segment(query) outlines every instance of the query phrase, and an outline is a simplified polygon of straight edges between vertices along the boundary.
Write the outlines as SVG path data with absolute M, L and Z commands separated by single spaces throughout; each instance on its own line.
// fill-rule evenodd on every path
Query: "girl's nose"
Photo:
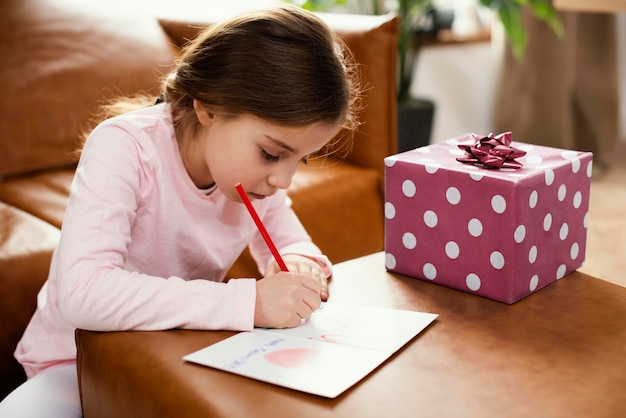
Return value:
M 268 179 L 268 183 L 273 187 L 281 189 L 286 189 L 290 186 L 297 167 L 297 165 L 293 168 L 285 166 L 274 171 L 269 175 Z

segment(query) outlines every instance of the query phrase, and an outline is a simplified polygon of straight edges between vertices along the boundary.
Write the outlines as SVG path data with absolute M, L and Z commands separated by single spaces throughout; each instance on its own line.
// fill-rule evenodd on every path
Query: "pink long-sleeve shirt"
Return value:
M 85 145 L 72 186 L 59 244 L 53 256 L 48 280 L 39 293 L 37 309 L 17 347 L 15 355 L 30 377 L 50 366 L 74 362 L 76 357 L 74 334 L 76 328 L 103 331 L 133 330 L 206 329 L 248 330 L 253 328 L 256 288 L 255 279 L 223 280 L 227 271 L 248 244 L 261 273 L 273 258 L 244 205 L 227 199 L 219 189 L 204 192 L 196 187 L 185 170 L 174 133 L 168 105 L 158 105 L 108 120 L 95 129 Z M 296 253 L 313 257 L 330 276 L 330 263 L 313 243 L 292 210 L 285 192 L 281 191 L 270 197 L 253 203 L 281 253 Z

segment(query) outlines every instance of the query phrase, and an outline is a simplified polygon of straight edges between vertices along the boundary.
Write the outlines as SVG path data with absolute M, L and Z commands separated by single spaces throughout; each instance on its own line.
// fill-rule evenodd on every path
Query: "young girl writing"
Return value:
M 316 247 L 291 209 L 286 192 L 298 165 L 323 149 L 343 129 L 356 127 L 355 102 L 358 91 L 350 63 L 334 34 L 317 17 L 299 8 L 284 6 L 274 9 L 249 13 L 208 29 L 183 51 L 175 71 L 165 79 L 160 103 L 108 118 L 93 130 L 85 144 L 73 183 L 59 245 L 53 257 L 49 278 L 38 296 L 38 307 L 15 352 L 30 379 L 0 403 L 0 416 L 81 417 L 76 374 L 74 328 L 104 331 L 133 330 L 199 329 L 249 330 L 255 327 L 294 327 L 309 316 L 327 296 L 327 279 L 331 273 L 330 261 Z M 280 271 L 234 187 L 241 182 L 288 266 L 289 272 Z M 249 279 L 225 280 L 225 274 L 247 245 L 264 276 L 261 280 Z

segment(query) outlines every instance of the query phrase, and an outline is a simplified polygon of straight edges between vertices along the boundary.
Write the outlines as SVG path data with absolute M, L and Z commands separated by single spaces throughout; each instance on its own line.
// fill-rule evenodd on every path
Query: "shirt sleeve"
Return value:
M 157 152 L 150 149 L 151 141 L 143 141 L 120 127 L 108 126 L 95 130 L 84 148 L 72 187 L 60 243 L 56 253 L 56 271 L 50 273 L 56 277 L 59 309 L 65 321 L 73 327 L 99 331 L 128 330 L 161 330 L 174 328 L 203 329 L 247 330 L 253 329 L 256 285 L 254 280 L 239 279 L 223 283 L 206 280 L 185 280 L 178 276 L 160 277 L 123 269 L 128 256 L 128 246 L 132 238 L 132 226 L 142 201 L 142 195 L 150 191 L 151 181 L 150 170 L 159 170 Z M 166 257 L 168 254 L 154 254 L 155 257 Z

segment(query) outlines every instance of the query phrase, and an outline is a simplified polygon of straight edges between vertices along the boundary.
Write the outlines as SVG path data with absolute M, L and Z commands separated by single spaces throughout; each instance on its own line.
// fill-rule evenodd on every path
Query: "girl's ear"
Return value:
M 203 126 L 207 126 L 211 124 L 214 118 L 214 112 L 210 108 L 210 107 L 195 99 L 193 101 L 193 105 L 196 116 L 198 120 Z

